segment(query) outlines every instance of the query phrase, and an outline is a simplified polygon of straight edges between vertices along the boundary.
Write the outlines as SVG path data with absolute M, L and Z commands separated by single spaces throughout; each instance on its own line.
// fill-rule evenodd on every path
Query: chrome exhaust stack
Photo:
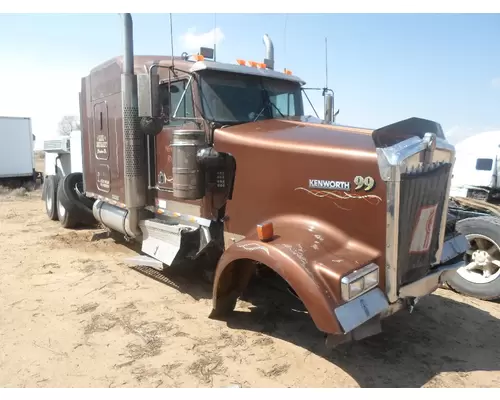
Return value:
M 272 42 L 267 33 L 263 37 L 263 42 L 266 48 L 266 57 L 264 60 L 264 64 L 265 62 L 267 68 L 273 70 L 274 68 L 274 47 Z
M 139 219 L 139 212 L 146 204 L 146 185 L 144 148 L 145 150 L 144 137 L 140 132 L 139 123 L 138 108 L 137 77 L 134 71 L 133 26 L 132 18 L 130 13 L 122 14 L 123 24 L 124 50 L 122 75 L 121 80 L 123 119 L 123 146 L 124 168 L 124 187 L 127 218 L 129 227 L 124 229 L 126 234 L 131 237 L 139 236 L 141 233 L 138 223 Z M 106 224 L 103 218 L 103 223 Z

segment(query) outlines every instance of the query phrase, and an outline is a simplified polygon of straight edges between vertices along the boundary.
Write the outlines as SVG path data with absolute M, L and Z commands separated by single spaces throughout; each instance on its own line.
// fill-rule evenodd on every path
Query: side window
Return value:
M 491 159 L 482 158 L 478 158 L 476 162 L 476 170 L 486 171 L 490 171 L 492 168 L 493 164 L 493 160 Z
M 286 116 L 291 116 L 295 115 L 295 108 L 294 95 L 290 93 L 283 93 L 275 96 L 272 96 L 271 100 L 277 107 L 282 114 Z M 273 108 L 273 115 L 275 118 L 281 116 L 279 112 Z
M 168 125 L 175 126 L 186 124 L 186 120 L 172 120 L 172 118 L 177 108 L 178 108 L 176 117 L 183 118 L 194 118 L 193 101 L 191 87 L 185 93 L 184 97 L 182 97 L 188 81 L 186 80 L 180 80 L 182 81 L 172 82 L 170 86 L 170 91 L 169 102 L 164 102 L 164 113 L 169 116 L 168 121 L 169 119 Z M 167 85 L 165 87 L 167 90 Z

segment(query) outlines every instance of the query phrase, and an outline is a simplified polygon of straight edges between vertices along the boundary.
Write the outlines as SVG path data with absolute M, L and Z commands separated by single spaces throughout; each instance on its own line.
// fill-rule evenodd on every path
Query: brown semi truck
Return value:
M 125 54 L 93 69 L 83 80 L 80 94 L 81 138 L 55 158 L 53 172 L 46 177 L 44 195 L 48 215 L 69 229 L 79 223 L 96 222 L 141 244 L 143 253 L 129 262 L 164 270 L 204 260 L 205 267 L 213 269 L 213 308 L 210 316 L 220 318 L 231 311 L 256 270 L 267 267 L 281 277 L 302 302 L 318 329 L 326 334 L 330 345 L 379 333 L 381 319 L 401 309 L 412 309 L 417 299 L 433 292 L 445 279 L 447 273 L 461 267 L 468 241 L 447 224 L 447 205 L 455 150 L 446 140 L 440 124 L 415 117 L 375 130 L 333 124 L 332 95 L 325 89 L 325 119 L 304 116 L 303 81 L 288 71 L 275 71 L 272 43 L 266 35 L 267 55 L 263 63 L 240 60 L 233 64 L 211 61 L 206 49 L 194 56 L 134 56 L 131 14 L 124 14 Z M 47 144 L 47 152 L 57 153 L 57 146 L 53 140 Z M 71 166 L 63 159 L 71 153 Z

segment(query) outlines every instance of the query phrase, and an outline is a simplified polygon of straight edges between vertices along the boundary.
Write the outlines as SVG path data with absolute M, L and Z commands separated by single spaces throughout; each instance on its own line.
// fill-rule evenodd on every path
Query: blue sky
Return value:
M 336 92 L 336 108 L 341 108 L 337 123 L 375 128 L 412 116 L 437 120 L 455 141 L 467 134 L 492 129 L 500 129 L 500 14 L 279 14 L 217 14 L 218 42 L 217 55 L 218 61 L 233 62 L 238 58 L 261 61 L 265 53 L 262 37 L 265 32 L 269 34 L 275 45 L 276 69 L 288 68 L 307 82 L 309 87 L 322 87 L 325 80 L 324 38 L 328 37 L 329 86 Z M 65 114 L 77 114 L 80 79 L 94 66 L 122 52 L 121 20 L 117 14 L 0 14 L 0 29 L 2 62 L 0 68 L 0 115 L 32 115 L 35 135 L 45 138 L 55 134 L 58 120 Z M 173 14 L 174 47 L 177 56 L 183 51 L 194 52 L 199 45 L 211 45 L 214 37 L 214 14 Z M 133 14 L 134 21 L 136 54 L 170 54 L 170 27 L 168 14 Z M 323 110 L 321 97 L 312 95 L 318 114 Z

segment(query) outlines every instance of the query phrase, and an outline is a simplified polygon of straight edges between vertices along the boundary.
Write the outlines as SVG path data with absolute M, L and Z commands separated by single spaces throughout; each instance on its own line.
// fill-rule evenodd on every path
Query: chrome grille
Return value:
M 414 168 L 402 173 L 400 179 L 400 197 L 397 280 L 398 286 L 407 284 L 423 277 L 429 272 L 431 266 L 435 261 L 435 256 L 439 246 L 439 237 L 443 213 L 443 208 L 448 196 L 447 185 L 451 167 L 451 163 L 435 163 L 422 168 Z

